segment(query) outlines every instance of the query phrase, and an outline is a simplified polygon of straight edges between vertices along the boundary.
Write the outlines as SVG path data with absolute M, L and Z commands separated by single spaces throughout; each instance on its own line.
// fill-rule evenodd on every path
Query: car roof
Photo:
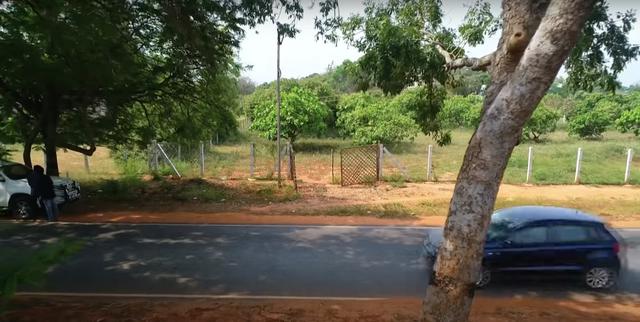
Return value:
M 19 164 L 20 163 L 12 162 L 13 161 L 0 160 L 0 167 L 3 166 Z
M 548 206 L 521 206 L 509 208 L 501 209 L 495 212 L 493 218 L 515 222 L 521 225 L 528 223 L 542 221 L 574 221 L 594 223 L 604 223 L 601 219 L 595 216 L 588 214 L 576 209 Z

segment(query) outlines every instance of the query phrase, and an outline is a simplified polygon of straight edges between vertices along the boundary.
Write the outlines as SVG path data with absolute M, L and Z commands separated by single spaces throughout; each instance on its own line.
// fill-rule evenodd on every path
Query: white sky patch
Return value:
M 308 11 L 311 0 L 302 0 L 305 5 L 305 15 L 302 21 L 297 22 L 297 27 L 302 31 L 293 39 L 285 39 L 281 48 L 281 69 L 283 78 L 299 78 L 315 73 L 324 73 L 330 65 L 338 65 L 347 59 L 354 60 L 361 56 L 357 49 L 349 46 L 342 40 L 337 45 L 315 40 L 316 31 L 313 24 L 314 18 L 318 12 L 317 7 Z M 275 25 L 268 23 L 246 31 L 246 36 L 241 43 L 239 54 L 239 59 L 243 65 L 253 65 L 252 69 L 242 73 L 258 84 L 275 80 L 276 72 L 276 34 Z M 442 0 L 444 13 L 443 21 L 446 27 L 457 28 L 463 20 L 467 8 L 473 1 L 469 0 Z M 636 60 L 630 63 L 624 71 L 620 74 L 619 79 L 623 85 L 630 85 L 640 83 L 640 61 Z M 469 56 L 479 57 L 496 50 L 499 33 L 488 39 L 483 44 L 473 48 L 467 48 Z M 340 0 L 340 13 L 343 17 L 362 12 L 364 7 L 361 1 L 353 0 Z M 609 0 L 611 12 L 640 9 L 640 4 L 633 0 Z M 634 27 L 629 36 L 631 43 L 640 44 L 640 22 L 636 22 Z M 500 9 L 500 1 L 490 0 L 494 12 L 499 13 Z

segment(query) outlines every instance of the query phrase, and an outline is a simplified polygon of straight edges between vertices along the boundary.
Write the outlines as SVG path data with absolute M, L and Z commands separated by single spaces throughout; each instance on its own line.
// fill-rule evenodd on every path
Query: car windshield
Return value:
M 2 171 L 9 179 L 13 180 L 17 180 L 26 179 L 28 175 L 30 175 L 32 171 L 31 169 L 21 164 L 11 164 L 3 166 L 2 167 Z
M 498 212 L 493 214 L 491 220 L 488 230 L 487 237 L 487 241 L 497 241 L 504 240 L 509 234 L 518 224 L 517 222 L 502 213 Z

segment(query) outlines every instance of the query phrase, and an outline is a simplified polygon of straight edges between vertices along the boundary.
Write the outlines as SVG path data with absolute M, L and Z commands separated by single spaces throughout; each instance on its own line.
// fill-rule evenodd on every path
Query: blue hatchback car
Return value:
M 577 210 L 564 208 L 536 206 L 525 206 L 499 210 L 492 215 L 485 246 L 481 272 L 477 283 L 478 287 L 484 287 L 491 281 L 492 275 L 505 272 L 576 273 L 581 275 L 585 284 L 592 289 L 608 289 L 615 286 L 621 266 L 621 261 L 619 256 L 620 244 L 614 235 L 608 230 L 600 219 Z M 434 245 L 428 238 L 425 242 L 425 250 L 428 257 L 435 258 L 438 245 Z

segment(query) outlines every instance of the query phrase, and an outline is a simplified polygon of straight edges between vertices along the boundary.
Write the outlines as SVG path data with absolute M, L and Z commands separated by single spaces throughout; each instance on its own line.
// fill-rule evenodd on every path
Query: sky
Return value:
M 305 11 L 305 17 L 296 24 L 301 31 L 294 39 L 286 38 L 281 48 L 281 69 L 283 78 L 299 78 L 315 73 L 325 72 L 330 65 L 338 65 L 347 59 L 354 60 L 361 56 L 357 49 L 349 46 L 343 40 L 335 44 L 316 41 L 313 21 L 317 11 L 316 7 Z M 242 73 L 248 77 L 258 84 L 275 80 L 276 72 L 276 30 L 274 24 L 268 23 L 247 31 L 239 49 L 239 59 L 242 64 L 253 66 Z M 443 0 L 444 26 L 457 28 L 463 20 L 466 9 L 473 0 Z M 640 61 L 636 60 L 630 63 L 619 76 L 619 81 L 626 86 L 640 83 Z M 485 43 L 473 48 L 467 48 L 468 56 L 479 57 L 496 50 L 499 33 L 485 41 Z M 357 0 L 339 0 L 340 12 L 341 16 L 346 17 L 363 11 L 362 2 Z M 609 0 L 611 11 L 625 11 L 629 9 L 640 10 L 640 1 L 634 0 Z M 640 22 L 636 22 L 629 36 L 631 43 L 640 44 Z M 491 0 L 493 10 L 499 15 L 499 1 Z M 307 10 L 311 5 L 311 0 L 301 0 Z

